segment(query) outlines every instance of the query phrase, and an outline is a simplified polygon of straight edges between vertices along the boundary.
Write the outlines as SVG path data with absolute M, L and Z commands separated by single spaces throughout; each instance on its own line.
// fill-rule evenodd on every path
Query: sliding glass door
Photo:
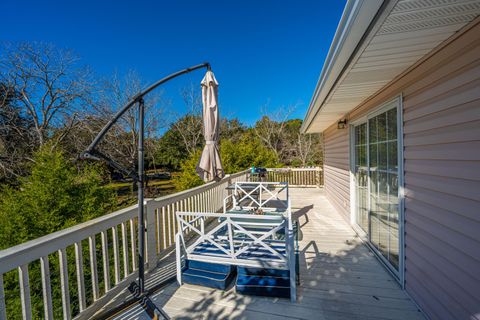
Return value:
M 398 99 L 386 106 L 379 112 L 369 117 L 365 121 L 354 126 L 353 150 L 354 160 L 352 168 L 354 172 L 355 212 L 354 216 L 356 223 L 366 234 L 370 243 L 393 270 L 399 271 L 399 253 L 400 249 L 399 232 L 399 181 L 398 150 L 399 146 L 397 125 Z

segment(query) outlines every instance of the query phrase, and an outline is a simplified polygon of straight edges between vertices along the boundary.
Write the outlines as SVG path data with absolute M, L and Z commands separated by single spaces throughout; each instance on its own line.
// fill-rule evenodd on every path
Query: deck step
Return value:
M 290 285 L 289 270 L 283 270 L 259 268 L 255 268 L 237 267 L 236 287 L 236 291 L 243 294 L 252 295 L 269 296 L 290 298 Z
M 188 260 L 186 264 L 186 268 L 182 271 L 182 281 L 186 283 L 214 288 L 222 290 L 226 289 L 234 277 L 235 273 L 235 270 L 233 266 L 220 264 Z

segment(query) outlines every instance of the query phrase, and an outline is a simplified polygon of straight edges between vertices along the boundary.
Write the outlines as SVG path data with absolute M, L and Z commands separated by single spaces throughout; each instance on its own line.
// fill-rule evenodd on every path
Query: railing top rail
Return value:
M 284 172 L 293 171 L 322 171 L 324 170 L 320 167 L 304 168 L 290 168 L 286 167 L 288 168 L 266 168 L 267 171 L 272 172 L 279 172 L 286 171 Z
M 272 182 L 258 181 L 239 181 L 235 182 L 235 185 L 273 185 L 277 185 L 288 186 L 288 182 L 287 181 L 283 182 L 279 181 L 278 182 L 270 181 Z
M 216 187 L 232 179 L 239 177 L 248 172 L 248 169 L 240 172 L 233 174 L 226 175 L 224 178 L 219 181 L 214 181 L 189 189 L 179 192 L 164 196 L 153 199 L 154 202 L 161 202 L 172 203 L 189 197 L 200 193 L 203 191 Z
M 278 221 L 279 217 L 287 218 L 283 211 L 281 214 L 265 214 L 259 215 L 261 214 L 247 213 L 222 213 L 198 212 L 194 212 L 176 211 L 176 215 L 181 217 L 184 216 L 206 217 L 223 218 L 230 218 L 251 219 L 253 218 L 261 220 L 273 220 Z
M 26 264 L 80 241 L 110 228 L 136 216 L 138 205 L 134 205 L 106 215 L 73 226 L 26 242 L 0 251 L 0 274 L 7 272 L 18 266 Z

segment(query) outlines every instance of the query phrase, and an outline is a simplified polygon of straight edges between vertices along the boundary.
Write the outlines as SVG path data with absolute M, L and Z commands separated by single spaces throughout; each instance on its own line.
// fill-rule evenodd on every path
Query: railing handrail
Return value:
M 227 174 L 225 177 L 218 181 L 214 181 L 192 188 L 183 191 L 177 192 L 172 194 L 159 197 L 153 199 L 153 201 L 158 202 L 163 202 L 167 204 L 173 203 L 184 199 L 202 192 L 203 190 L 214 188 L 224 183 L 230 179 L 233 179 L 242 175 L 248 172 L 250 170 L 246 170 L 232 174 Z
M 133 205 L 126 208 L 121 209 L 114 212 L 58 231 L 23 243 L 0 251 L 0 274 L 8 272 L 18 266 L 26 264 L 52 253 L 62 248 L 72 245 L 77 242 L 85 239 L 121 223 L 133 217 L 136 217 L 138 205 Z
M 266 168 L 267 172 L 272 171 L 322 171 L 324 170 L 320 167 L 315 167 L 307 168 L 303 167 L 301 168 L 297 168 L 284 167 L 280 168 Z

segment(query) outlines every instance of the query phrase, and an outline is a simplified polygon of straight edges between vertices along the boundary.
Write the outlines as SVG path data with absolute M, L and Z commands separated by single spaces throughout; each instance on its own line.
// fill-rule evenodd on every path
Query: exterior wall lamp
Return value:
M 337 129 L 345 129 L 347 126 L 347 119 L 341 119 L 343 120 L 339 120 L 337 124 Z

